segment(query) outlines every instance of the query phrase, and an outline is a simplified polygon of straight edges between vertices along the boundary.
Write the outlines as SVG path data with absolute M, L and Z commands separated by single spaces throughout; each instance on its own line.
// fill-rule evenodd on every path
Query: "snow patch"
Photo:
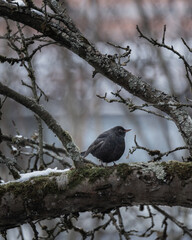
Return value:
M 17 180 L 13 181 L 5 182 L 7 183 L 1 183 L 3 184 L 7 184 L 11 182 L 22 182 L 30 180 L 30 178 L 41 176 L 45 176 L 50 174 L 51 173 L 63 173 L 68 171 L 71 169 L 59 170 L 57 168 L 57 167 L 53 169 L 49 168 L 45 170 L 41 171 L 36 171 L 28 173 L 20 174 L 21 178 Z
M 25 6 L 25 3 L 21 0 L 15 0 L 11 2 L 14 4 L 16 4 L 20 6 Z
M 31 11 L 39 15 L 43 16 L 45 15 L 41 12 L 37 10 L 33 9 Z
M 17 152 L 19 150 L 17 148 L 12 145 L 11 146 L 13 152 Z
M 15 135 L 15 137 L 20 139 L 24 137 L 21 135 Z

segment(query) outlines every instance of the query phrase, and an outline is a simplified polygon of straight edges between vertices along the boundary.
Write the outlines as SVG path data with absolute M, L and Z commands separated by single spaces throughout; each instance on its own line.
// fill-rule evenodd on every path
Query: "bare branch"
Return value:
M 29 109 L 39 116 L 47 125 L 56 135 L 60 140 L 67 151 L 69 155 L 73 160 L 77 167 L 78 163 L 81 164 L 79 165 L 83 164 L 77 147 L 73 142 L 71 136 L 67 132 L 63 130 L 59 124 L 56 121 L 42 106 L 37 104 L 33 99 L 26 97 L 20 94 L 4 85 L 0 82 L 0 94 L 4 95 L 15 100 L 17 102 L 21 104 Z
M 115 93 L 111 92 L 115 97 L 120 98 L 118 99 L 109 99 L 107 98 L 107 94 L 106 92 L 104 96 L 96 95 L 96 96 L 106 101 L 106 102 L 111 103 L 115 102 L 122 103 L 126 105 L 130 111 L 131 112 L 138 110 L 143 111 L 147 113 L 152 114 L 165 119 L 168 120 L 172 121 L 172 119 L 171 118 L 166 116 L 150 110 L 144 109 L 144 107 L 154 107 L 158 105 L 158 104 L 149 104 L 146 103 L 140 106 L 134 104 L 132 100 L 130 98 L 124 99 L 120 94 L 121 89 Z M 190 105 L 191 106 L 192 108 L 192 105 Z M 160 104 L 159 102 L 159 106 Z
M 129 46 L 125 47 L 119 46 L 120 45 L 115 45 L 109 42 L 106 42 L 110 45 L 116 48 L 121 49 L 125 51 L 123 54 L 118 54 L 120 55 L 114 54 L 113 56 L 109 55 L 107 56 L 110 58 L 114 60 L 115 62 L 116 58 L 118 60 L 117 63 L 121 66 L 126 66 L 130 61 L 131 50 Z M 127 60 L 126 60 L 122 63 L 121 64 L 121 59 L 123 58 L 127 58 Z
M 162 44 L 165 44 L 165 37 L 166 29 L 166 25 L 164 25 L 163 35 L 162 40 Z
M 0 150 L 0 163 L 5 165 L 8 168 L 14 179 L 18 179 L 20 178 L 19 171 L 17 170 L 21 170 L 21 168 L 17 163 L 15 159 L 9 158 L 4 156 L 1 152 Z
M 189 47 L 189 46 L 183 38 L 181 38 L 184 44 L 190 52 L 192 52 L 192 48 Z
M 150 38 L 144 35 L 139 28 L 137 24 L 137 31 L 138 31 L 140 35 L 139 37 L 142 38 L 146 39 L 148 42 L 155 46 L 161 47 L 167 49 L 172 52 L 180 58 L 183 62 L 186 69 L 190 74 L 192 77 L 192 69 L 190 65 L 184 56 L 182 55 L 176 50 L 175 49 L 172 45 L 170 46 L 169 46 L 164 43 L 165 39 L 162 40 L 162 43 L 161 43 L 156 40 L 152 38 Z M 189 79 L 189 75 L 187 78 L 190 85 L 192 88 L 192 81 L 190 77 Z M 164 26 L 164 31 L 163 36 L 165 36 L 165 33 L 166 29 Z
M 178 227 L 182 229 L 184 234 L 186 234 L 192 238 L 192 231 L 187 228 L 184 224 L 180 222 L 175 218 L 163 210 L 157 206 L 153 205 L 153 208 L 159 212 L 163 215 L 168 219 L 175 223 Z
M 170 150 L 166 152 L 160 152 L 160 150 L 152 150 L 145 147 L 139 145 L 136 139 L 136 134 L 134 137 L 134 141 L 136 146 L 134 148 L 133 146 L 131 150 L 129 150 L 130 155 L 131 154 L 132 154 L 138 149 L 146 151 L 150 156 L 156 156 L 157 154 L 157 157 L 154 157 L 152 161 L 158 161 L 162 159 L 162 157 L 166 156 L 166 157 L 170 154 L 177 151 L 181 150 L 185 150 L 185 149 L 189 150 L 190 148 L 186 146 L 177 147 L 177 148 Z

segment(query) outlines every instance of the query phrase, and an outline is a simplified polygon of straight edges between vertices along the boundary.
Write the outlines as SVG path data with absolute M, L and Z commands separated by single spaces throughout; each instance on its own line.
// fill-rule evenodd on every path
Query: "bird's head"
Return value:
M 126 133 L 132 130 L 130 129 L 124 129 L 123 127 L 119 126 L 115 127 L 114 128 L 115 134 L 122 136 L 125 136 Z

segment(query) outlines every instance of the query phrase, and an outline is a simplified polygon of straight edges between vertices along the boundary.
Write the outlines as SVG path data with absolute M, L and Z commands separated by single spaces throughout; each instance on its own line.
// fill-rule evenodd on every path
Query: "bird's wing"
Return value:
M 85 157 L 90 153 L 94 151 L 104 143 L 104 138 L 102 138 L 98 137 L 89 147 L 87 150 L 87 151 L 84 152 L 83 157 Z
M 90 153 L 94 151 L 103 144 L 105 139 L 108 137 L 109 137 L 109 130 L 106 131 L 99 135 L 95 141 L 88 147 L 87 151 L 81 153 L 82 156 L 85 157 Z

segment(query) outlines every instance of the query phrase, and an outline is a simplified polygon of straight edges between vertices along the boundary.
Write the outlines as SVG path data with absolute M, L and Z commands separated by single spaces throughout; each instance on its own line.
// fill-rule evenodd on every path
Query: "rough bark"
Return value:
M 184 140 L 188 146 L 192 146 L 192 120 L 190 116 L 184 108 L 175 106 L 174 105 L 178 105 L 178 101 L 173 97 L 166 94 L 156 89 L 128 71 L 123 68 L 107 55 L 101 54 L 81 33 L 73 23 L 66 11 L 64 13 L 59 9 L 56 1 L 47 1 L 53 3 L 52 7 L 53 11 L 60 15 L 62 17 L 56 22 L 53 14 L 46 14 L 46 16 L 41 12 L 36 12 L 32 9 L 25 7 L 19 7 L 13 4 L 10 4 L 0 0 L 0 15 L 12 20 L 20 22 L 33 28 L 54 40 L 58 43 L 72 51 L 89 63 L 90 65 L 94 67 L 95 71 L 102 74 L 134 95 L 151 104 L 156 104 L 155 108 L 159 109 L 169 115 L 174 121 L 182 135 Z M 60 21 L 64 24 L 59 24 Z
M 87 211 L 93 211 L 106 212 L 116 207 L 142 204 L 145 205 L 158 205 L 177 206 L 192 207 L 192 163 L 183 163 L 175 161 L 171 161 L 168 163 L 149 163 L 121 164 L 111 167 L 93 167 L 88 164 L 85 168 L 77 169 L 72 169 L 63 173 L 52 173 L 52 175 L 35 177 L 23 182 L 12 182 L 0 185 L 0 230 L 5 230 L 22 224 L 30 221 L 52 217 L 58 217 L 64 214 L 68 214 Z

